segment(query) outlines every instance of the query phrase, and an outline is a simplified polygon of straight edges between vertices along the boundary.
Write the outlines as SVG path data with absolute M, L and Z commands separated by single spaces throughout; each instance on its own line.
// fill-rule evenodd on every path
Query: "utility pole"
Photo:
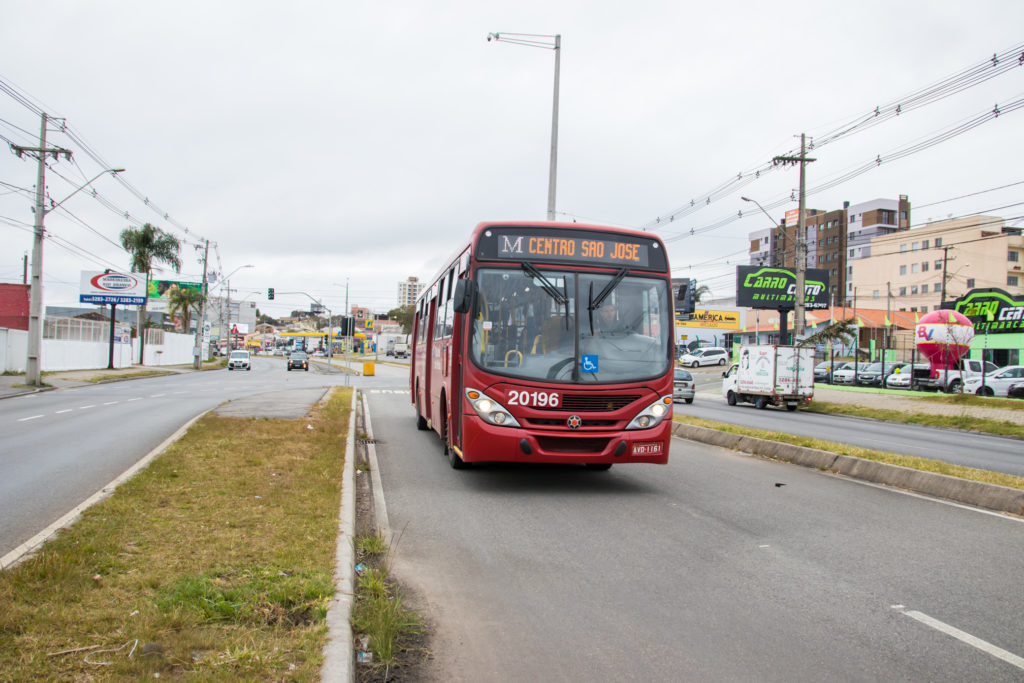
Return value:
M 199 315 L 197 321 L 197 325 L 195 347 L 195 356 L 193 366 L 196 371 L 201 367 L 203 350 L 205 339 L 205 325 L 207 290 L 208 289 L 207 278 L 209 240 L 205 240 L 203 263 L 203 276 L 201 288 L 201 298 Z
M 11 145 L 12 150 L 20 156 L 26 152 L 35 152 L 38 160 L 32 258 L 29 323 L 26 365 L 26 384 L 41 386 L 41 367 L 40 363 L 43 313 L 42 306 L 42 267 L 45 207 L 45 158 L 48 153 L 56 159 L 61 153 L 69 160 L 72 152 L 62 148 L 46 148 L 46 137 L 48 116 L 44 111 L 42 117 L 39 147 L 34 148 Z
M 806 164 L 817 160 L 806 157 L 806 135 L 801 133 L 801 145 L 799 157 L 785 156 L 779 156 L 772 158 L 775 164 L 800 164 L 799 183 L 799 207 L 798 224 L 795 249 L 796 255 L 796 288 L 794 304 L 794 342 L 804 334 L 805 302 L 806 297 L 805 288 L 806 266 L 805 171 Z

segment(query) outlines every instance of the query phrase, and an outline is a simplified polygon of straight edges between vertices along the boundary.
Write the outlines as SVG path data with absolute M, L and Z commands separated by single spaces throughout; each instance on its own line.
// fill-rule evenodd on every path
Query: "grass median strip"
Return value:
M 1024 478 L 996 472 L 965 467 L 935 460 L 862 448 L 845 444 L 796 435 L 744 427 L 705 419 L 677 415 L 673 419 L 678 422 L 735 434 L 822 450 L 828 452 L 896 465 L 913 469 L 947 475 L 975 481 L 1024 490 Z
M 352 390 L 339 390 L 310 416 L 300 420 L 225 418 L 208 414 L 146 468 L 24 563 L 0 573 L 0 679 L 130 679 L 200 675 L 226 680 L 245 679 L 318 678 L 327 634 L 325 616 L 334 588 L 333 574 L 341 480 Z
M 804 409 L 816 412 L 840 414 L 894 422 L 910 423 L 979 432 L 1024 439 L 1024 425 L 1005 420 L 973 417 L 966 414 L 949 415 L 921 412 L 907 412 L 867 407 L 827 401 L 815 401 Z M 975 397 L 963 397 L 960 401 L 954 396 L 936 397 L 942 400 L 936 402 L 967 406 L 975 406 L 982 405 L 987 407 L 1017 410 L 1024 408 L 1024 402 L 1007 399 L 987 399 Z M 989 401 L 980 405 L 978 401 Z

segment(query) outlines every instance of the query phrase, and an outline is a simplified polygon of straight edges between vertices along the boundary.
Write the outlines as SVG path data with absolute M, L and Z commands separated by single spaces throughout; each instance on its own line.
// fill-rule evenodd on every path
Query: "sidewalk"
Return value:
M 0 399 L 63 388 L 82 386 L 95 383 L 98 378 L 105 378 L 101 381 L 116 381 L 127 380 L 139 377 L 151 377 L 160 374 L 180 374 L 196 371 L 190 366 L 142 366 L 134 365 L 129 367 L 110 369 L 93 369 L 44 373 L 42 380 L 46 386 L 39 388 L 25 384 L 25 375 L 0 375 Z M 219 369 L 219 365 L 215 366 L 209 362 L 199 371 L 206 370 Z

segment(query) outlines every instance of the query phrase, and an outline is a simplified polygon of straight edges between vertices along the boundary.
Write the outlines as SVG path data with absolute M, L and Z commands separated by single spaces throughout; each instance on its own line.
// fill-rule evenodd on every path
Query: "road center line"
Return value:
M 142 400 L 142 397 L 134 397 L 136 398 L 127 399 L 126 402 L 130 402 L 135 401 Z
M 56 414 L 61 414 L 71 412 L 74 410 L 72 409 L 66 409 L 62 410 L 56 411 Z
M 31 416 L 23 418 L 18 419 L 18 421 L 27 421 L 43 417 L 43 415 L 33 415 L 35 416 Z
M 81 406 L 78 408 L 82 410 L 89 409 L 95 407 L 96 407 L 95 404 L 91 404 L 89 405 Z
M 118 401 L 115 401 L 111 402 L 104 402 L 103 406 L 104 405 L 107 406 L 111 405 L 115 405 L 120 402 Z
M 918 611 L 901 609 L 904 614 L 934 629 L 957 639 L 986 653 L 1024 670 L 1024 658 L 1001 648 Z M 898 610 L 903 606 L 897 606 Z
M 156 394 L 149 396 L 152 398 L 163 397 L 167 395 L 164 393 L 160 393 L 162 394 Z

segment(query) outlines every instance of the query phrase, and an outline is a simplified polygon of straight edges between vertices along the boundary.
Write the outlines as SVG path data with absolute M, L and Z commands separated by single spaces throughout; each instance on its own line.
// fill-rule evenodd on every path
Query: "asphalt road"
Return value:
M 843 680 L 1024 681 L 1024 594 L 1019 585 L 1024 563 L 1024 522 L 858 483 L 808 469 L 675 439 L 668 466 L 616 466 L 606 473 L 563 467 L 493 465 L 451 471 L 434 433 L 417 431 L 404 385 L 367 389 L 388 514 L 396 541 L 393 566 L 427 614 L 434 631 L 432 680 L 657 681 L 702 680 L 810 681 Z
M 0 401 L 0 529 L 0 557 L 19 546 L 105 486 L 194 417 L 226 401 L 273 392 L 345 384 L 343 374 L 323 374 L 324 367 L 315 363 L 310 371 L 286 371 L 283 358 L 255 357 L 252 371 L 207 371 L 85 386 L 31 394 Z M 352 386 L 371 385 L 378 381 L 376 377 L 350 377 Z M 405 369 L 378 367 L 379 372 L 405 377 Z

